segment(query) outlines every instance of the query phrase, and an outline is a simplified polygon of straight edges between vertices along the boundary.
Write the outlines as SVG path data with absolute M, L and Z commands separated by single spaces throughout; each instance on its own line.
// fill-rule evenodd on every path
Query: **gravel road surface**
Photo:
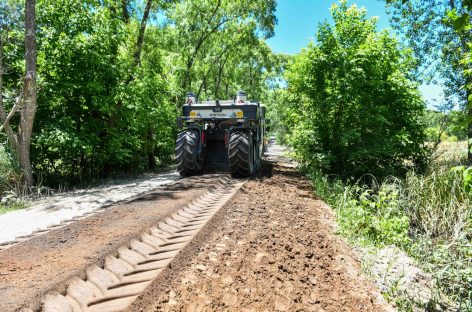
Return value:
M 0 215 L 0 244 L 12 241 L 19 237 L 29 235 L 38 230 L 45 230 L 51 226 L 57 225 L 64 221 L 90 213 L 106 205 L 121 201 L 166 184 L 176 181 L 179 177 L 178 172 L 171 172 L 117 184 L 53 196 L 46 199 L 46 203 L 35 205 L 26 209 L 15 211 Z

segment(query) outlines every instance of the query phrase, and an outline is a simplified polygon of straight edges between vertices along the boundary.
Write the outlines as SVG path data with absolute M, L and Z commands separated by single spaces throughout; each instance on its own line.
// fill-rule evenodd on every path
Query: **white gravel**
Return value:
M 149 177 L 117 182 L 113 184 L 89 189 L 55 195 L 46 198 L 46 202 L 34 205 L 28 208 L 21 210 L 9 212 L 0 216 L 0 244 L 12 241 L 19 237 L 29 235 L 38 230 L 44 230 L 51 226 L 58 225 L 65 221 L 93 212 L 101 207 L 127 199 L 131 197 L 177 180 L 180 176 L 176 171 L 172 172 L 155 175 Z M 285 147 L 274 144 L 270 146 L 268 153 L 266 153 L 266 159 L 270 160 L 285 156 L 288 152 Z
M 180 175 L 176 172 L 169 172 L 146 178 L 131 180 L 116 184 L 52 196 L 48 198 L 46 203 L 35 205 L 26 209 L 15 211 L 0 215 L 0 244 L 14 240 L 19 237 L 29 235 L 38 230 L 44 230 L 49 227 L 96 210 L 106 205 L 127 199 L 131 197 L 177 180 Z

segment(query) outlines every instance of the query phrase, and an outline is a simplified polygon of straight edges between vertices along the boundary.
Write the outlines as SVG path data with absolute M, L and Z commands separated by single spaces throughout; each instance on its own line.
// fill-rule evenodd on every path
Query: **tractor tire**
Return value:
M 232 177 L 251 177 L 254 173 L 254 147 L 252 137 L 249 131 L 234 131 L 230 133 L 228 153 L 229 162 L 229 166 L 230 172 Z
M 261 170 L 262 166 L 262 161 L 258 152 L 256 150 L 255 157 L 254 155 L 255 160 L 254 162 L 255 164 L 254 173 L 258 173 Z
M 189 176 L 197 174 L 201 172 L 203 168 L 203 159 L 200 159 L 198 151 L 199 145 L 199 134 L 197 130 L 192 130 L 188 129 L 179 133 L 176 142 L 176 157 L 177 169 L 181 176 Z

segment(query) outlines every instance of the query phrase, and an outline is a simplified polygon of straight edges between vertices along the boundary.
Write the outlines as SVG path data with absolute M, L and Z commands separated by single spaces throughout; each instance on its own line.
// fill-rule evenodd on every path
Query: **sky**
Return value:
M 316 32 L 317 25 L 327 19 L 330 20 L 330 7 L 337 0 L 278 0 L 276 15 L 278 20 L 278 24 L 275 30 L 275 36 L 267 41 L 268 43 L 275 52 L 291 54 L 296 54 L 312 40 Z M 356 4 L 360 7 L 366 7 L 368 16 L 379 16 L 378 29 L 386 29 L 390 28 L 389 18 L 385 9 L 385 1 L 381 0 L 350 0 L 348 4 Z M 433 106 L 434 100 L 441 100 L 442 87 L 430 85 L 423 85 L 419 88 L 429 106 Z

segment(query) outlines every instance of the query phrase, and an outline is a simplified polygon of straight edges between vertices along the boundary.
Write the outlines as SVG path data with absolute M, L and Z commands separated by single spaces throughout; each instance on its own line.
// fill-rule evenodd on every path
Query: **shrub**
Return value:
M 394 179 L 388 180 L 380 185 L 375 183 L 368 185 L 363 185 L 359 183 L 351 184 L 345 184 L 338 180 L 330 180 L 327 176 L 317 172 L 311 172 L 310 177 L 317 194 L 335 208 L 341 233 L 345 236 L 357 240 L 363 244 L 372 244 L 378 246 L 383 246 L 393 244 L 400 246 L 407 246 L 410 242 L 409 234 L 410 222 L 408 216 L 402 209 L 400 197 L 401 188 L 398 180 Z
M 9 155 L 6 151 L 4 147 L 0 143 L 0 199 L 4 192 L 11 189 L 13 183 L 16 179 L 17 174 L 14 167 Z
M 288 124 L 292 124 L 290 142 L 301 161 L 331 174 L 336 174 L 344 178 L 359 177 L 366 173 L 382 176 L 404 174 L 408 167 L 423 167 L 425 163 L 426 151 L 423 144 L 425 140 L 423 119 L 424 105 L 416 85 L 408 79 L 408 73 L 413 61 L 409 54 L 400 50 L 398 42 L 387 32 L 376 32 L 376 19 L 367 19 L 365 10 L 353 6 L 349 8 L 344 0 L 332 8 L 334 26 L 326 22 L 320 25 L 316 38 L 316 43 L 312 43 L 297 56 L 287 70 L 288 91 L 299 98 L 297 104 L 284 111 Z
M 380 247 L 391 244 L 398 246 L 418 261 L 422 268 L 433 275 L 440 293 L 445 293 L 457 306 L 459 311 L 472 311 L 472 292 L 470 288 L 472 281 L 472 212 L 470 188 L 472 168 L 458 167 L 451 170 L 444 168 L 436 168 L 423 175 L 409 172 L 404 179 L 389 178 L 379 185 L 372 177 L 367 185 L 360 180 L 355 183 L 348 184 L 338 179 L 332 179 L 318 171 L 305 167 L 317 194 L 335 209 L 341 234 L 358 244 Z

